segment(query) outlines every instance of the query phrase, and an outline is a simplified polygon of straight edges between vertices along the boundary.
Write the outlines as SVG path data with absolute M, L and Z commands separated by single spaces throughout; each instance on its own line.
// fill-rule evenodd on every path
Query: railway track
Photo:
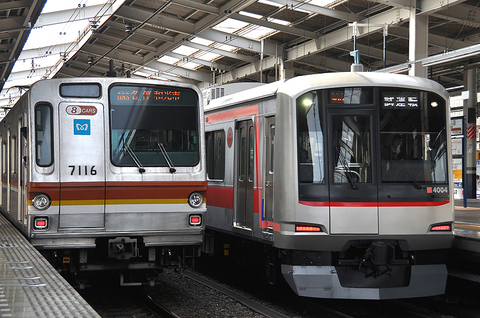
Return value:
M 319 312 L 323 318 L 382 318 L 386 317 L 393 318 L 413 317 L 424 318 L 431 317 L 435 318 L 478 317 L 478 302 L 465 304 L 462 299 L 455 299 L 455 303 L 451 303 L 452 298 L 438 297 L 431 297 L 416 299 L 376 301 L 352 300 L 337 300 L 302 298 L 295 295 L 290 289 L 266 284 L 257 284 L 244 275 L 231 271 L 228 277 L 237 276 L 238 280 L 226 280 L 224 274 L 216 275 L 194 272 L 189 270 L 181 271 L 167 270 L 161 276 L 160 283 L 153 287 L 118 287 L 116 282 L 108 283 L 100 281 L 94 286 L 82 292 L 83 296 L 102 317 L 111 318 L 141 318 L 173 317 L 177 318 L 216 317 L 231 317 L 254 318 L 270 317 L 275 318 L 308 318 L 319 317 Z

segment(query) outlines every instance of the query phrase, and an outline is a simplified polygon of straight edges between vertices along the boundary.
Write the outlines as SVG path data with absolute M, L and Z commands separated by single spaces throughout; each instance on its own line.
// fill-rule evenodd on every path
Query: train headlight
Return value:
M 203 195 L 197 192 L 194 192 L 190 194 L 188 198 L 188 202 L 191 207 L 196 208 L 200 207 L 203 202 Z
M 51 202 L 50 198 L 45 194 L 39 194 L 35 196 L 32 201 L 32 205 L 37 209 L 39 210 L 43 210 L 47 209 L 50 206 Z

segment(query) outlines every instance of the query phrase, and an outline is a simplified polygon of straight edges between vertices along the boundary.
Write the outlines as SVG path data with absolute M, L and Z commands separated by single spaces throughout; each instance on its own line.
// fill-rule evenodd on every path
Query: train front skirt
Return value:
M 281 264 L 282 273 L 289 285 L 299 296 L 319 298 L 356 299 L 360 299 L 379 300 L 384 299 L 407 298 L 425 297 L 443 294 L 445 292 L 447 276 L 448 276 L 446 265 L 441 264 L 437 265 L 412 265 L 410 269 L 410 280 L 406 286 L 386 288 L 382 287 L 373 287 L 355 288 L 342 286 L 335 266 L 305 266 L 289 265 Z

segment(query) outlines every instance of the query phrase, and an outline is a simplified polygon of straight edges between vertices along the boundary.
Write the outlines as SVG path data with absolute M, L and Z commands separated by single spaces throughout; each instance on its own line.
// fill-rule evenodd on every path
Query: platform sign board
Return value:
M 456 118 L 451 118 L 451 135 L 452 137 L 457 136 L 462 136 L 463 134 L 463 117 L 458 118 L 458 117 Z
M 451 144 L 452 146 L 452 155 L 454 156 L 459 155 L 460 157 L 463 153 L 463 145 L 462 138 L 452 138 Z
M 454 191 L 454 199 L 462 199 L 463 197 L 463 191 L 462 164 L 463 159 L 461 158 L 452 158 L 453 170 Z

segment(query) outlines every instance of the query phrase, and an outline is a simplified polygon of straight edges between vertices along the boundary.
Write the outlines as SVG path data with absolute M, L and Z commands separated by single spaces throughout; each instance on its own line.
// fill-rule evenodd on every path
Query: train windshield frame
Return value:
M 320 189 L 326 186 L 340 183 L 351 184 L 352 188 L 376 184 L 412 185 L 417 188 L 448 184 L 447 131 L 446 100 L 436 93 L 409 88 L 373 87 L 345 88 L 314 90 L 303 94 L 296 99 L 298 163 L 299 196 L 301 200 L 313 200 L 320 197 L 317 193 L 329 193 Z M 335 172 L 329 173 L 332 168 Z
M 116 84 L 109 87 L 109 101 L 111 161 L 115 166 L 126 167 L 144 166 L 149 167 L 188 167 L 195 166 L 200 162 L 199 127 L 199 101 L 198 94 L 192 89 L 170 86 L 160 86 Z

